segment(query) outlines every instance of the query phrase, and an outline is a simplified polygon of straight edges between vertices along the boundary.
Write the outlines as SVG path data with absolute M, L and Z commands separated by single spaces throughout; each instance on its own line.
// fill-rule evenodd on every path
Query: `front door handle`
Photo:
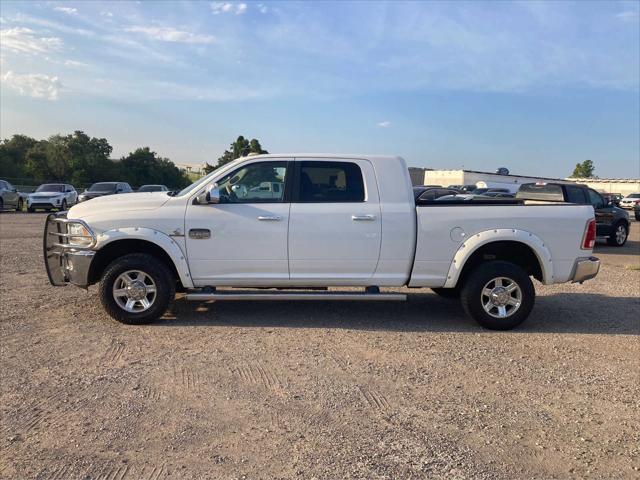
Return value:
M 257 216 L 258 220 L 263 221 L 278 221 L 282 220 L 282 217 L 278 216 Z
M 351 217 L 353 221 L 371 221 L 375 220 L 375 216 L 373 215 L 352 215 L 352 217 Z

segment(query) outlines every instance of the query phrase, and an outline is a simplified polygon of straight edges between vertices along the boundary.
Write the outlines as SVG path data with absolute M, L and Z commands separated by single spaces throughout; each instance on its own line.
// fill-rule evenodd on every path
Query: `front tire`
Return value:
M 62 203 L 59 209 L 57 210 L 62 211 L 66 211 L 67 209 L 67 205 L 66 200 L 63 199 Z
M 163 261 L 149 254 L 135 253 L 126 255 L 115 260 L 108 265 L 103 274 L 99 289 L 101 303 L 110 316 L 121 323 L 137 325 L 150 323 L 158 319 L 165 313 L 175 296 L 175 279 L 170 269 Z
M 628 226 L 624 222 L 620 222 L 615 224 L 612 230 L 611 234 L 607 239 L 608 244 L 612 246 L 620 247 L 624 246 L 627 240 L 628 236 Z
M 461 291 L 461 301 L 465 312 L 485 328 L 493 330 L 509 330 L 522 323 L 529 315 L 535 303 L 535 289 L 529 276 L 522 268 L 512 263 L 504 261 L 491 261 L 482 264 L 475 268 L 467 278 Z
M 22 212 L 23 210 L 23 199 L 21 198 L 19 198 L 16 209 L 16 212 Z

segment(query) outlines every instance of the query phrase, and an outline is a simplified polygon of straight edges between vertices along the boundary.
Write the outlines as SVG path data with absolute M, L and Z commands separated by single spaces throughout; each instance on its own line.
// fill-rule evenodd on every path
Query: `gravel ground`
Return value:
M 0 477 L 48 479 L 277 478 L 475 478 L 638 478 L 640 466 L 640 227 L 634 223 L 631 240 L 623 250 L 599 245 L 595 253 L 605 261 L 599 277 L 583 285 L 537 286 L 539 297 L 530 319 L 517 331 L 487 332 L 465 317 L 458 302 L 442 299 L 426 290 L 413 290 L 407 303 L 189 303 L 179 299 L 165 321 L 144 327 L 121 326 L 102 312 L 96 291 L 48 286 L 40 249 L 44 215 L 2 214 L 0 218 L 0 361 Z

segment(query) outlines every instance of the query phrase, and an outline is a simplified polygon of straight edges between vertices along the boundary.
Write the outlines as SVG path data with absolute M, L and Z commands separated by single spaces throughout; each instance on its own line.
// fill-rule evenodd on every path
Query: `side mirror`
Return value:
M 196 198 L 196 202 L 201 205 L 212 204 L 218 204 L 220 201 L 220 193 L 219 188 L 217 183 L 212 183 L 205 188 Z

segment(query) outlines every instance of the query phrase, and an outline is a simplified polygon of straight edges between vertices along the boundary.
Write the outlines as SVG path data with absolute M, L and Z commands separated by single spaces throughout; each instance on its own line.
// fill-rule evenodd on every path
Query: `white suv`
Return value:
M 27 201 L 28 212 L 33 212 L 37 209 L 41 209 L 50 210 L 54 208 L 64 212 L 69 207 L 77 203 L 78 194 L 74 187 L 70 184 L 54 183 L 40 185 L 33 193 L 29 194 Z

